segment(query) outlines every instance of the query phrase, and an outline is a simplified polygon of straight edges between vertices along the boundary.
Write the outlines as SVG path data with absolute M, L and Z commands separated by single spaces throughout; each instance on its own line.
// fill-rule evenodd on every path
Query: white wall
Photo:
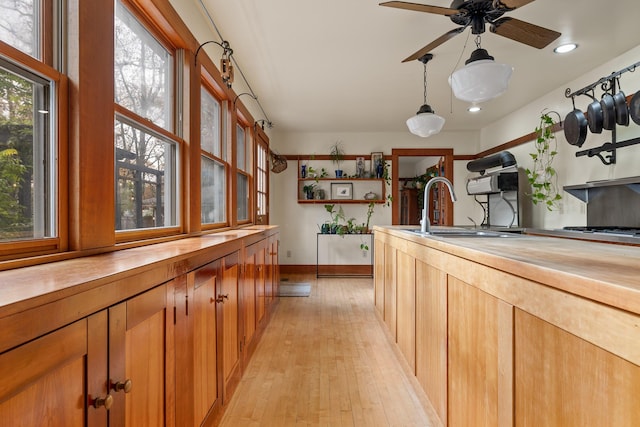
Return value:
M 600 78 L 634 63 L 640 59 L 640 46 L 605 64 L 586 75 L 542 96 L 538 100 L 477 132 L 453 132 L 445 131 L 426 140 L 407 133 L 336 133 L 332 132 L 298 133 L 271 132 L 271 147 L 283 154 L 328 154 L 330 145 L 340 139 L 347 154 L 367 154 L 378 150 L 390 155 L 392 148 L 453 148 L 456 155 L 475 154 L 532 132 L 538 124 L 540 113 L 543 109 L 556 110 L 563 119 L 572 108 L 571 100 L 564 97 L 567 86 L 575 91 L 596 81 Z M 317 226 L 330 218 L 322 205 L 297 204 L 297 162 L 289 162 L 289 168 L 281 174 L 271 174 L 270 222 L 281 226 L 280 263 L 285 264 L 315 264 Z M 597 158 L 575 157 L 578 148 L 568 144 L 562 131 L 557 133 L 558 152 L 554 164 L 559 174 L 558 186 L 581 184 L 588 181 L 640 175 L 640 145 L 618 150 L 617 165 L 605 166 Z M 531 227 L 558 228 L 567 225 L 583 225 L 586 220 L 584 203 L 564 192 L 560 211 L 549 212 L 543 207 L 535 207 L 526 199 L 522 201 L 532 207 L 531 222 L 523 225 Z M 473 175 L 466 170 L 466 161 L 454 162 L 454 186 L 459 200 L 454 204 L 454 223 L 458 225 L 472 224 L 468 217 L 479 223 L 483 218 L 482 210 L 472 197 L 466 194 L 465 184 L 468 177 Z M 517 160 L 519 168 L 531 167 L 529 152 L 534 150 L 531 142 L 510 150 Z M 628 96 L 640 89 L 640 70 L 634 73 L 625 73 L 621 80 L 622 88 Z M 370 224 L 391 224 L 391 209 L 377 205 Z M 605 131 L 600 135 L 589 134 L 586 142 L 581 149 L 592 148 L 610 140 L 611 132 Z M 365 219 L 366 205 L 343 205 L 347 218 L 356 217 L 360 223 Z M 630 127 L 618 129 L 618 141 L 640 136 L 640 127 L 631 122 Z M 575 105 L 585 111 L 590 98 L 580 97 Z

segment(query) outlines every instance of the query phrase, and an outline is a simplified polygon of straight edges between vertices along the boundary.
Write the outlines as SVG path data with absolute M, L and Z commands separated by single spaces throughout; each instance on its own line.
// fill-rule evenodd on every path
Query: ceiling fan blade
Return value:
M 384 6 L 408 10 L 422 12 L 431 13 L 448 16 L 454 15 L 460 12 L 460 10 L 443 7 L 427 5 L 406 2 L 400 1 L 389 1 L 378 4 L 381 6 Z
M 502 6 L 509 9 L 515 9 L 526 5 L 534 1 L 535 0 L 500 0 L 499 3 Z
M 505 17 L 499 19 L 492 23 L 491 28 L 491 32 L 539 49 L 544 48 L 561 35 L 561 33 L 520 20 L 513 18 Z
M 432 50 L 455 36 L 463 31 L 467 27 L 460 27 L 446 33 L 440 37 L 424 47 L 412 55 L 402 61 L 403 63 L 418 59 L 428 53 Z

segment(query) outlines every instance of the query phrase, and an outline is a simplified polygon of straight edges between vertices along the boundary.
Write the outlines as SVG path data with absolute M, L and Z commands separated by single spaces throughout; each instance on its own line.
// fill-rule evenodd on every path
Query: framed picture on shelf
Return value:
M 370 170 L 373 176 L 375 176 L 378 163 L 383 161 L 384 160 L 384 156 L 383 152 L 372 152 L 371 155 L 371 170 Z
M 338 199 L 349 200 L 353 199 L 353 183 L 331 183 L 331 199 Z
M 363 157 L 356 157 L 356 177 L 360 178 L 364 178 L 365 172 L 365 158 Z

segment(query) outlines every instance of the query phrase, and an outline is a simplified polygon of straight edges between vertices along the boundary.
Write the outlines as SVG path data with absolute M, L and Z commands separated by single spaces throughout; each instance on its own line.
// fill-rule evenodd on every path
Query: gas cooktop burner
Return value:
M 617 235 L 632 237 L 640 237 L 640 229 L 633 227 L 625 227 L 603 226 L 568 226 L 563 228 L 565 230 L 586 233 L 599 233 Z

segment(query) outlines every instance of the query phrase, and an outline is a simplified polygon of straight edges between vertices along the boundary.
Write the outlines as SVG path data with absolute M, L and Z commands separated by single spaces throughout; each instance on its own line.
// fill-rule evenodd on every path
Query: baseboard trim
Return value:
M 286 265 L 280 264 L 280 274 L 316 274 L 320 277 L 335 276 L 341 276 L 345 277 L 352 276 L 363 277 L 361 276 L 373 277 L 373 267 L 370 265 L 322 265 L 318 266 L 314 265 Z

